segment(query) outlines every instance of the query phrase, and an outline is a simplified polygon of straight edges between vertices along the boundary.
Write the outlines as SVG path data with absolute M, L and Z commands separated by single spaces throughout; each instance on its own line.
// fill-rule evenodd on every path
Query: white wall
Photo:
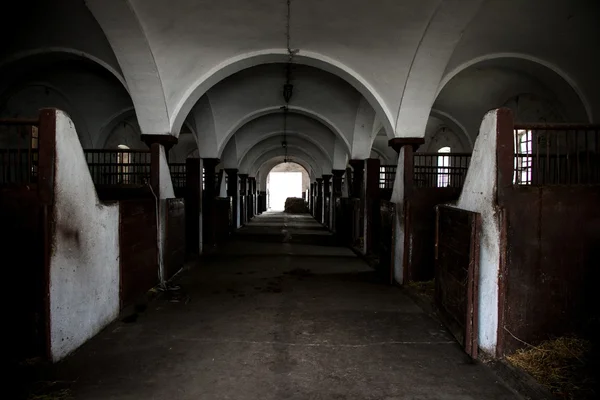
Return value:
M 498 278 L 500 262 L 500 223 L 499 210 L 496 203 L 497 189 L 497 159 L 496 155 L 497 141 L 497 109 L 487 113 L 483 119 L 475 145 L 470 165 L 460 197 L 456 204 L 457 208 L 480 213 L 482 222 L 480 248 L 479 305 L 479 347 L 488 353 L 494 355 L 496 350 L 498 323 Z
M 56 137 L 55 200 L 53 212 L 54 221 L 52 233 L 53 242 L 50 259 L 50 349 L 53 362 L 63 358 L 101 330 L 105 326 L 117 317 L 119 310 L 119 204 L 104 205 L 99 202 L 73 122 L 63 111 L 56 111 Z

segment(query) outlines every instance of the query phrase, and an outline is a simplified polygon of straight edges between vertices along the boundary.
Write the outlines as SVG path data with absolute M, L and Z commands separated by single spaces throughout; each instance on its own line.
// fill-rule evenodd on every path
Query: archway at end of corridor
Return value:
M 310 179 L 307 171 L 301 165 L 291 162 L 284 162 L 272 168 L 267 177 L 267 204 L 268 210 L 275 211 L 283 211 L 285 207 L 285 202 L 287 198 L 294 197 L 306 199 L 306 194 L 310 184 Z

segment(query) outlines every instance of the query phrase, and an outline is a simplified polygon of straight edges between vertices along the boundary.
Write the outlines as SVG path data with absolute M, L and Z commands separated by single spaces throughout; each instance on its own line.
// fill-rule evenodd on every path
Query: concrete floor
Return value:
M 194 269 L 183 274 L 179 281 L 186 296 L 177 296 L 175 303 L 165 296 L 157 300 L 132 323 L 116 322 L 55 368 L 60 379 L 71 381 L 75 399 L 255 399 L 260 400 L 303 399 L 514 399 L 519 397 L 500 382 L 485 366 L 471 363 L 443 326 L 428 316 L 397 288 L 381 283 L 370 268 L 347 249 L 333 246 L 332 236 L 310 217 L 267 213 L 240 230 L 235 240 Z

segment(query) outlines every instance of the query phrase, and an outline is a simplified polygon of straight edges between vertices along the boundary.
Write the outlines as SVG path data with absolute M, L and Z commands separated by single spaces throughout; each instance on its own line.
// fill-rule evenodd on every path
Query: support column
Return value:
M 185 202 L 185 209 L 186 253 L 190 254 L 199 255 L 201 246 L 200 244 L 202 236 L 206 244 L 206 236 L 207 232 L 205 228 L 201 230 L 201 221 L 206 222 L 206 219 L 202 217 L 203 208 L 201 202 L 202 195 L 201 178 L 201 160 L 198 158 L 186 158 L 186 179 Z
M 314 195 L 315 195 L 314 190 L 315 185 L 311 182 L 309 186 L 309 189 L 310 193 L 308 193 L 308 208 L 310 212 L 311 215 L 314 215 L 314 210 L 313 210 L 315 203 L 313 199 Z
M 266 191 L 260 191 L 260 212 L 262 213 L 267 211 L 266 200 Z
M 380 226 L 380 211 L 379 200 L 380 200 L 379 191 L 380 159 L 370 159 L 365 160 L 366 169 L 365 194 L 365 219 L 364 223 L 365 241 L 365 245 L 364 250 L 366 254 L 372 254 L 376 253 L 378 249 L 378 245 Z
M 316 184 L 315 213 L 315 217 L 317 221 L 322 223 L 323 201 L 323 178 L 316 178 Z
M 256 192 L 256 178 L 254 177 L 249 177 L 248 180 L 248 206 L 249 204 L 248 211 L 249 209 L 248 216 L 248 220 L 252 219 L 255 215 L 255 204 L 256 200 L 255 196 Z
M 240 214 L 240 225 L 245 225 L 248 221 L 248 208 L 247 204 L 248 200 L 248 174 L 239 174 L 240 184 L 239 194 Z
M 217 181 L 217 175 L 215 169 L 220 161 L 218 158 L 203 158 L 204 175 L 204 193 L 202 201 L 202 213 L 203 241 L 206 246 L 214 247 L 217 244 L 216 229 L 219 224 L 227 224 L 229 221 L 218 221 L 216 213 Z M 200 181 L 202 180 L 202 176 L 200 174 Z
M 352 183 L 351 187 L 352 191 L 351 196 L 353 200 L 351 211 L 352 223 L 352 245 L 360 248 L 364 252 L 364 209 L 365 205 L 364 182 L 364 160 L 350 160 L 349 163 L 352 167 L 353 171 L 352 176 Z
M 347 170 L 332 170 L 333 175 L 332 184 L 333 189 L 332 198 L 332 208 L 331 227 L 332 231 L 337 232 L 339 231 L 338 226 L 338 219 L 341 215 L 341 211 L 342 205 L 341 206 L 342 190 L 342 179 Z
M 352 183 L 351 187 L 352 191 L 351 193 L 351 197 L 356 198 L 362 198 L 364 183 L 364 168 L 365 160 L 350 160 L 349 162 L 352 167 L 353 171 L 352 176 Z
M 239 225 L 239 190 L 238 173 L 238 169 L 226 169 L 227 176 L 228 180 L 227 189 L 227 196 L 233 200 L 231 202 L 232 206 L 231 213 L 232 219 L 230 228 L 233 233 Z
M 403 242 L 396 242 L 394 245 L 395 262 L 394 263 L 394 276 L 396 281 L 401 284 L 410 279 L 410 245 L 411 235 L 410 228 L 407 224 L 408 217 L 407 213 L 406 204 L 411 195 L 414 190 L 414 153 L 424 142 L 424 138 L 393 138 L 388 141 L 388 145 L 394 149 L 399 155 L 396 177 L 396 182 L 399 178 L 403 180 L 403 192 L 398 191 L 394 187 L 391 200 L 396 203 L 396 212 L 397 218 L 396 225 L 397 233 L 396 238 L 403 238 Z
M 332 175 L 328 174 L 323 174 L 323 214 L 322 221 L 324 225 L 331 229 L 330 218 L 331 210 L 330 212 L 331 202 L 331 188 L 330 183 Z
M 158 134 L 154 135 L 142 134 L 141 138 L 147 145 L 150 149 L 151 156 L 150 175 L 150 185 L 157 199 L 158 215 L 158 230 L 157 234 L 159 243 L 158 248 L 159 277 L 161 286 L 165 284 L 165 261 L 166 225 L 166 199 L 175 197 L 174 191 L 167 161 L 167 154 L 171 147 L 177 143 L 178 139 L 170 134 L 162 135 Z

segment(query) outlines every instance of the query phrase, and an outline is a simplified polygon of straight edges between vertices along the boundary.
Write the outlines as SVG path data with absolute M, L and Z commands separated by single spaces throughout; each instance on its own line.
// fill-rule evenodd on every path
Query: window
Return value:
M 119 150 L 117 154 L 118 172 L 117 184 L 129 184 L 131 179 L 131 154 L 127 145 L 121 144 L 117 146 Z
M 449 186 L 450 182 L 450 155 L 439 155 L 437 158 L 438 173 L 437 176 L 437 187 L 445 187 Z M 450 147 L 443 147 L 438 150 L 438 153 L 450 153 L 451 149 Z
M 532 134 L 531 130 L 517 130 L 515 138 L 516 143 L 515 170 L 514 183 L 519 184 L 531 184 L 532 172 Z

